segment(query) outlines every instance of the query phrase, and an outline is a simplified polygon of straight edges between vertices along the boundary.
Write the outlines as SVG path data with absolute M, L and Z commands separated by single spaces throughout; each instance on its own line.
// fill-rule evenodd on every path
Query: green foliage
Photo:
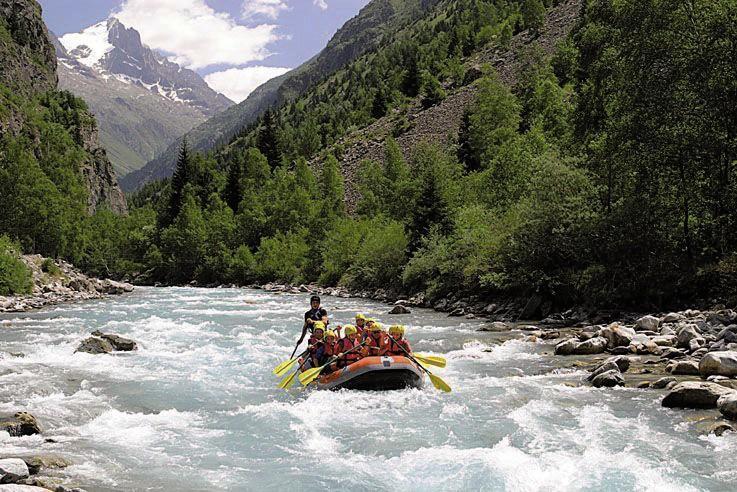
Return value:
M 442 85 L 437 78 L 432 75 L 428 71 L 424 71 L 422 75 L 421 89 L 422 97 L 422 104 L 424 108 L 429 108 L 438 104 L 444 100 L 447 96 L 447 94 Z
M 307 256 L 309 249 L 304 233 L 296 233 L 292 232 L 285 234 L 280 232 L 273 237 L 262 239 L 258 252 L 255 256 L 256 262 L 256 276 L 261 281 L 273 280 L 290 283 L 300 283 L 303 278 L 303 268 L 307 261 Z
M 6 235 L 0 236 L 0 295 L 6 296 L 13 295 L 29 294 L 32 289 L 32 282 L 31 271 L 20 258 L 20 249 L 18 245 L 10 240 Z
M 41 271 L 55 277 L 61 276 L 62 272 L 53 259 L 49 258 L 45 258 L 41 265 Z
M 545 16 L 545 6 L 542 0 L 524 0 L 521 5 L 522 25 L 524 29 L 529 29 L 535 32 L 544 24 Z
M 407 259 L 406 252 L 408 245 L 408 241 L 402 224 L 395 221 L 380 222 L 374 221 L 370 226 L 370 231 L 361 242 L 355 258 L 341 282 L 351 288 L 358 289 L 374 289 L 378 288 L 398 290 L 401 286 L 401 274 Z

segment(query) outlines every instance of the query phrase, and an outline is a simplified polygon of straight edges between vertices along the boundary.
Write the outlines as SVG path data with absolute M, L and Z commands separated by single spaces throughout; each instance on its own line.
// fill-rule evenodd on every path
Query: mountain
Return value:
M 77 33 L 67 34 L 58 39 L 52 35 L 59 61 L 59 86 L 86 100 L 98 118 L 101 138 L 119 175 L 124 175 L 138 169 L 168 147 L 173 141 L 204 121 L 233 105 L 228 98 L 211 89 L 197 73 L 177 65 L 143 44 L 139 33 L 134 28 L 127 28 L 117 19 L 111 18 Z
M 197 151 L 208 151 L 229 140 L 244 128 L 253 123 L 269 108 L 294 99 L 314 85 L 354 60 L 385 42 L 400 28 L 416 20 L 440 0 L 373 0 L 339 30 L 320 53 L 299 67 L 260 86 L 244 101 L 215 116 L 197 127 L 187 134 L 187 142 Z M 172 175 L 181 138 L 141 169 L 126 176 L 119 181 L 126 192 L 136 190 L 146 183 Z

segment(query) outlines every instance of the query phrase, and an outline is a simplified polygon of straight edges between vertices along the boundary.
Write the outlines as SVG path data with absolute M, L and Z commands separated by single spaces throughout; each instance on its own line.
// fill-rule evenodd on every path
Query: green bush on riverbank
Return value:
M 30 270 L 20 258 L 20 250 L 18 245 L 13 242 L 6 236 L 0 236 L 0 295 L 6 296 L 10 295 L 29 294 L 32 289 L 32 278 Z

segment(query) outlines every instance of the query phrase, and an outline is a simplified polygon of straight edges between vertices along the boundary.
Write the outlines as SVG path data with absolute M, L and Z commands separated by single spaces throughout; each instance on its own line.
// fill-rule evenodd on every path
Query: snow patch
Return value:
M 70 54 L 76 58 L 81 63 L 89 67 L 95 67 L 103 58 L 108 53 L 114 49 L 113 45 L 108 42 L 108 35 L 107 20 L 106 20 L 85 29 L 78 33 L 70 33 L 61 37 L 60 41 Z

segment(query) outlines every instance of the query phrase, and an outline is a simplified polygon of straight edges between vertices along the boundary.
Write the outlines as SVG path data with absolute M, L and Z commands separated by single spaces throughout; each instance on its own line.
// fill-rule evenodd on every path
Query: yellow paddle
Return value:
M 451 388 L 443 379 L 438 376 L 433 374 L 426 368 L 414 357 L 399 344 L 394 338 L 388 335 L 390 339 L 394 341 L 397 346 L 403 351 L 408 358 L 416 363 L 423 371 L 427 373 L 429 377 L 435 388 L 441 391 L 447 392 L 451 392 Z
M 442 368 L 446 367 L 447 362 L 445 358 L 438 356 L 432 356 L 420 354 L 413 354 L 416 359 L 424 364 L 438 367 Z
M 290 370 L 298 360 L 302 357 L 308 353 L 308 351 L 306 351 L 301 354 L 289 360 L 283 362 L 278 365 L 273 371 L 275 375 L 280 377 Z
M 322 366 L 316 368 L 312 368 L 307 370 L 300 374 L 299 379 L 302 385 L 307 386 L 320 376 L 323 369 L 334 362 L 340 358 L 338 357 L 332 357 L 327 363 Z M 366 342 L 363 343 L 344 353 L 343 356 L 355 351 L 363 347 Z
M 297 375 L 300 371 L 309 358 L 305 358 L 296 371 L 286 377 L 279 383 L 278 388 L 286 390 L 290 388 L 293 384 Z

